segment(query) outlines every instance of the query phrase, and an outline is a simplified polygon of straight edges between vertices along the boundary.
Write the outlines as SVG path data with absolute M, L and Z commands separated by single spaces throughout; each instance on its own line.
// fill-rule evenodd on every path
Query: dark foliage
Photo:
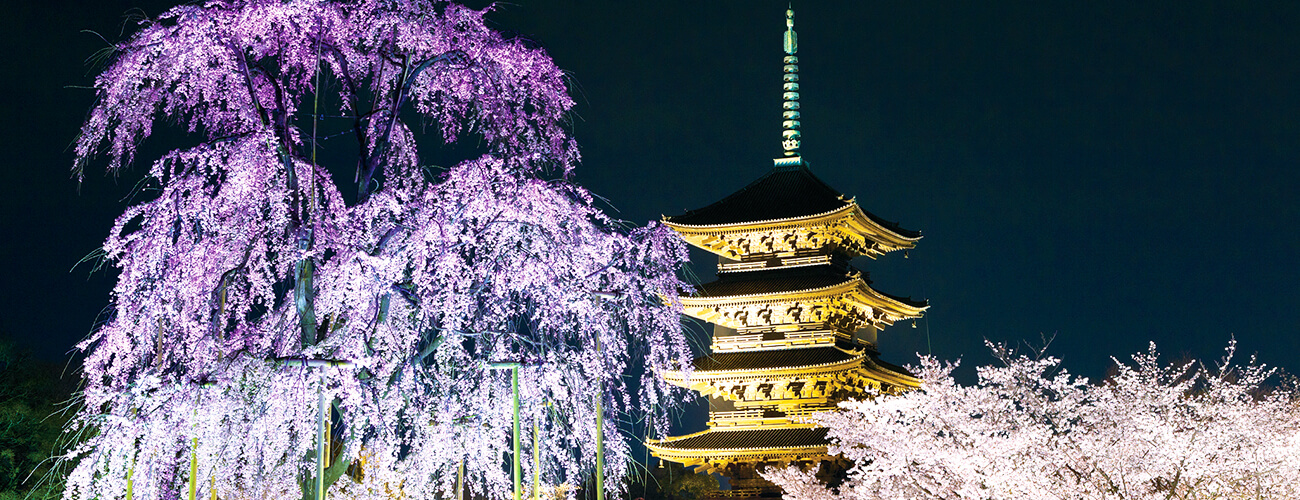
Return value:
M 50 457 L 57 453 L 61 443 L 62 429 L 67 420 L 65 412 L 60 411 L 69 400 L 76 387 L 74 377 L 61 377 L 61 366 L 36 359 L 19 347 L 8 337 L 0 336 L 0 500 L 24 498 L 36 499 L 59 498 L 62 490 L 62 481 L 54 474 L 49 474 L 53 461 Z
M 719 490 L 719 480 L 712 475 L 696 473 L 676 463 L 662 462 L 664 467 L 651 467 L 648 475 L 642 470 L 628 480 L 629 484 L 624 498 L 628 500 L 703 500 L 711 493 Z

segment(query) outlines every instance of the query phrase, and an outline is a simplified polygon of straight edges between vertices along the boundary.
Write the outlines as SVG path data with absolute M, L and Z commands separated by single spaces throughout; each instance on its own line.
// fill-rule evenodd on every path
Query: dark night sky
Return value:
M 856 264 L 872 272 L 878 290 L 931 299 L 932 309 L 916 330 L 900 324 L 880 335 L 886 359 L 905 364 L 930 348 L 941 358 L 963 357 L 967 367 L 991 362 L 981 341 L 1037 340 L 1040 333 L 1058 334 L 1051 350 L 1075 373 L 1102 375 L 1112 354 L 1123 358 L 1155 341 L 1166 354 L 1215 359 L 1232 336 L 1266 362 L 1300 372 L 1300 265 L 1300 205 L 1294 192 L 1300 179 L 1300 35 L 1300 4 L 1292 1 L 1188 2 L 800 2 L 795 5 L 800 47 L 805 156 L 818 175 L 874 213 L 926 234 L 915 251 Z M 538 41 L 572 74 L 579 105 L 574 130 L 586 157 L 577 179 L 637 223 L 709 204 L 761 175 L 779 153 L 780 43 L 786 1 L 592 2 L 517 0 L 492 15 L 498 27 Z M 43 357 L 59 360 L 85 334 L 108 298 L 112 275 L 69 269 L 103 240 L 140 168 L 114 179 L 94 170 L 80 189 L 69 177 L 68 147 L 92 98 L 90 91 L 64 87 L 91 82 L 84 60 L 104 44 L 85 28 L 116 38 L 124 11 L 137 6 L 154 15 L 170 3 L 120 0 L 9 2 L 2 17 L 5 187 L 0 198 L 0 262 L 7 264 L 0 293 L 0 332 L 21 339 Z M 700 275 L 711 276 L 712 257 L 696 253 Z

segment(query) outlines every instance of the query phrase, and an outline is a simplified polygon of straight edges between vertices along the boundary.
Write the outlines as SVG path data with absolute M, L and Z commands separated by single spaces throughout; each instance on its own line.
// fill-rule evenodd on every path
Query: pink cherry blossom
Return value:
M 955 366 L 923 355 L 916 370 L 925 382 L 921 389 L 902 395 L 842 403 L 842 411 L 820 414 L 815 421 L 829 428 L 834 451 L 855 462 L 846 481 L 832 492 L 808 472 L 793 468 L 771 470 L 764 476 L 783 486 L 786 499 L 1103 499 L 1300 498 L 1300 393 L 1290 380 L 1279 380 L 1274 369 L 1256 363 L 1234 364 L 1235 341 L 1220 362 L 1209 368 L 1198 363 L 1161 364 L 1153 344 L 1148 352 L 1134 355 L 1130 365 L 1118 361 L 1116 374 L 1099 384 L 1069 374 L 1055 357 L 1014 355 L 1001 345 L 991 345 L 1004 364 L 978 367 L 979 382 L 973 386 L 958 385 L 950 375 Z

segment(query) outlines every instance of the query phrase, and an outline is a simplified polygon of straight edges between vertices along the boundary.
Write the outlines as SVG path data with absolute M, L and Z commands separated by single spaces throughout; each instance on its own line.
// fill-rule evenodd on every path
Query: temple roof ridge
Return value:
M 762 223 L 769 222 L 773 223 L 828 214 L 857 205 L 856 197 L 847 197 L 814 174 L 805 162 L 796 165 L 774 166 L 761 176 L 739 190 L 709 205 L 674 216 L 666 216 L 662 219 L 671 225 L 696 227 Z M 901 228 L 898 224 L 859 208 L 865 216 L 878 225 L 907 239 L 915 239 L 921 236 L 920 232 Z
M 747 450 L 770 450 L 816 448 L 825 447 L 828 429 L 809 425 L 767 429 L 737 429 L 711 428 L 700 432 L 656 440 L 648 439 L 647 444 L 661 449 L 678 451 Z
M 749 350 L 733 352 L 705 354 L 692 360 L 693 371 L 713 373 L 748 371 L 756 369 L 788 368 L 812 369 L 853 362 L 870 354 L 864 349 L 848 349 L 838 346 L 769 350 Z
M 868 274 L 855 268 L 841 269 L 829 264 L 822 264 L 813 266 L 783 267 L 745 271 L 727 271 L 718 273 L 719 279 L 699 286 L 695 295 L 684 299 L 696 299 L 721 298 L 735 299 L 794 293 L 808 293 L 834 289 L 855 282 L 875 293 L 901 304 L 922 309 L 928 307 L 928 302 L 882 292 L 870 286 L 871 282 Z

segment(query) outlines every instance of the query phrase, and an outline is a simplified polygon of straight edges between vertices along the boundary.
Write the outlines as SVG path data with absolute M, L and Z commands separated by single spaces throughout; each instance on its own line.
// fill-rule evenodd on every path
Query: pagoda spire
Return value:
M 794 165 L 803 164 L 799 152 L 801 134 L 799 130 L 800 126 L 799 95 L 797 45 L 797 35 L 794 29 L 794 13 L 792 9 L 788 9 L 786 13 L 786 29 L 783 40 L 784 55 L 783 82 L 782 145 L 784 157 L 774 160 L 777 166 Z

